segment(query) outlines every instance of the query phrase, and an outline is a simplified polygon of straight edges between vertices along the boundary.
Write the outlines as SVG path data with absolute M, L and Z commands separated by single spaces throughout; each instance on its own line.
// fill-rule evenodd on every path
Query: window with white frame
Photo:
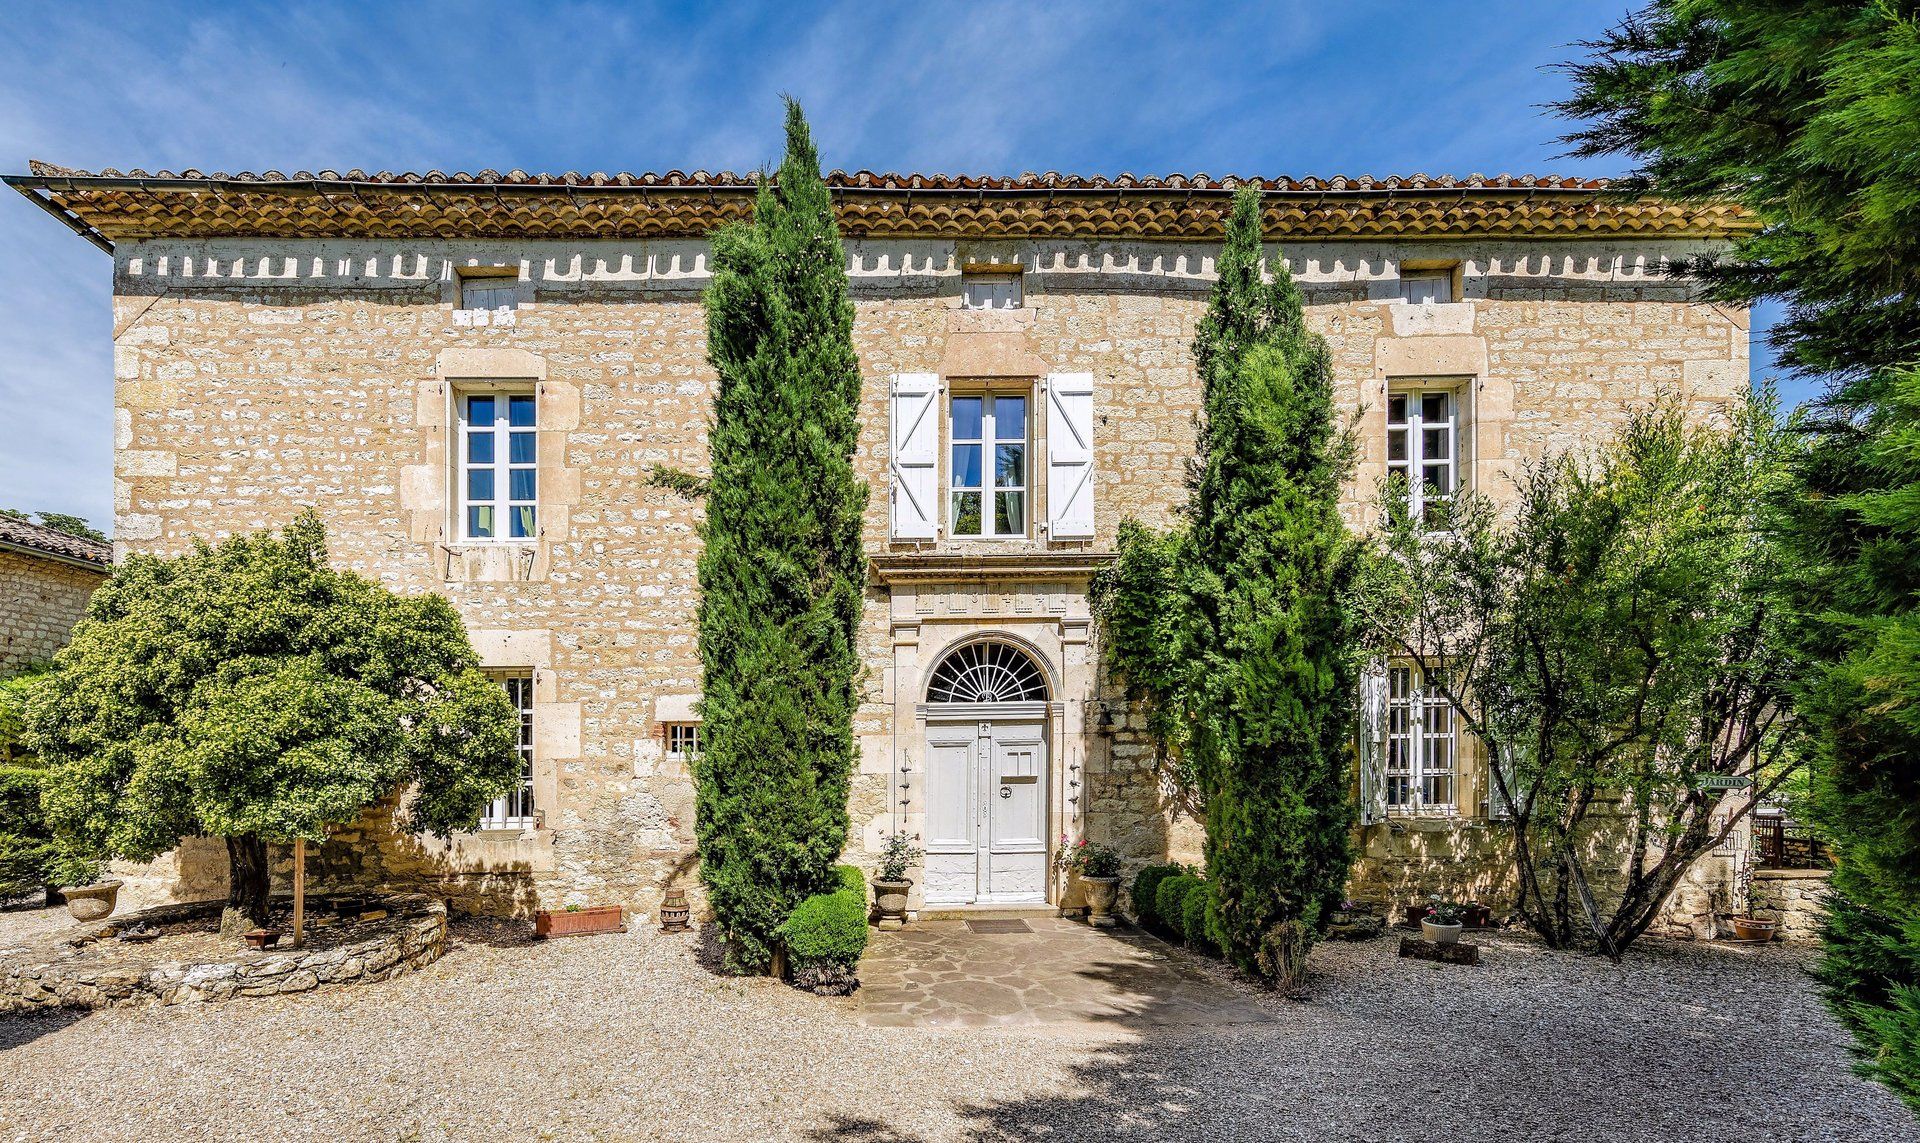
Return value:
M 667 757 L 675 761 L 690 762 L 696 759 L 700 752 L 700 724 L 691 722 L 665 723 Z
M 531 540 L 537 536 L 537 443 L 536 399 L 533 393 L 499 391 L 456 395 L 459 427 L 457 487 L 458 497 L 457 524 L 461 540 Z
M 1027 533 L 1029 423 L 1031 402 L 1028 393 L 958 393 L 950 398 L 949 434 L 951 465 L 949 472 L 950 534 L 957 537 L 1024 537 Z
M 1390 812 L 1454 815 L 1457 811 L 1458 751 L 1457 721 L 1448 700 L 1426 685 L 1421 671 L 1411 664 L 1393 664 L 1388 667 L 1388 694 L 1384 780 L 1385 804 Z
M 1427 269 L 1423 270 L 1403 270 L 1400 279 L 1400 298 L 1410 304 L 1444 304 L 1453 302 L 1453 272 L 1449 269 Z
M 517 747 L 521 764 L 521 780 L 508 794 L 493 801 L 483 815 L 479 824 L 480 829 L 529 829 L 536 825 L 533 791 L 533 700 L 534 681 L 532 672 L 503 670 L 490 672 L 505 688 L 519 716 L 519 733 Z
M 962 307 L 972 310 L 1020 309 L 1023 305 L 1023 281 L 1020 272 L 1006 273 L 976 273 L 963 275 Z
M 1456 490 L 1458 479 L 1457 451 L 1459 423 L 1457 394 L 1452 388 L 1411 388 L 1390 392 L 1387 401 L 1387 463 L 1389 472 L 1406 478 L 1412 509 L 1432 526 L 1443 522 L 1445 506 Z

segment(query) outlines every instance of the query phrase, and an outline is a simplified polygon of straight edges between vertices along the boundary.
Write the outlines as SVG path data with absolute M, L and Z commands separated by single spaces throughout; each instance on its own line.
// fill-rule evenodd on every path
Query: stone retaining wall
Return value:
M 308 991 L 321 986 L 385 980 L 432 963 L 444 953 L 447 919 L 444 903 L 423 895 L 407 894 L 383 902 L 390 915 L 382 929 L 363 939 L 324 949 L 246 951 L 226 959 L 196 963 L 142 960 L 146 945 L 128 944 L 124 956 L 103 960 L 78 960 L 81 949 L 142 923 L 167 924 L 200 918 L 217 918 L 225 902 L 215 901 L 168 905 L 123 916 L 99 926 L 83 925 L 9 958 L 0 972 L 0 1014 L 155 1004 L 175 1004 Z M 316 910 L 324 899 L 309 899 Z
M 1750 892 L 1752 912 L 1758 917 L 1779 919 L 1778 939 L 1791 943 L 1814 943 L 1818 941 L 1820 925 L 1824 917 L 1824 905 L 1829 883 L 1829 870 L 1760 869 L 1753 871 Z

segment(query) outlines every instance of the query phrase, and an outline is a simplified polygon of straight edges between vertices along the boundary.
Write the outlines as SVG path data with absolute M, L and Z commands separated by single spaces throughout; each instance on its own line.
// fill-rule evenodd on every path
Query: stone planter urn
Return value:
M 1105 928 L 1114 926 L 1116 922 L 1112 914 L 1112 908 L 1116 897 L 1118 882 L 1118 877 L 1081 877 L 1081 882 L 1084 887 L 1088 903 L 1088 922 L 1092 927 Z
M 61 889 L 72 917 L 79 921 L 86 922 L 107 918 L 115 910 L 118 890 L 122 885 L 122 881 L 116 879 L 85 886 Z
M 888 880 L 876 878 L 871 881 L 874 890 L 876 907 L 878 914 L 878 927 L 883 930 L 896 930 L 904 927 L 909 892 L 913 883 L 910 879 Z
M 1432 943 L 1440 945 L 1451 945 L 1458 942 L 1464 927 L 1463 923 L 1442 924 L 1423 918 L 1421 922 L 1422 937 Z

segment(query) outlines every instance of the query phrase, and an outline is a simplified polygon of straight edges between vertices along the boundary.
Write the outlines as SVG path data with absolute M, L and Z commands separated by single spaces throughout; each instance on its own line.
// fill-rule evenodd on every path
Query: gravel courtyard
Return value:
M 263 1000 L 0 1021 L 0 1139 L 409 1140 L 519 1139 L 856 1140 L 1141 1139 L 1920 1140 L 1914 1121 L 1887 1093 L 1849 1074 L 1841 1035 L 1809 991 L 1802 953 L 1650 943 L 1625 966 L 1550 952 L 1519 938 L 1490 939 L 1482 968 L 1444 968 L 1396 959 L 1392 940 L 1320 946 L 1312 997 L 1296 1003 L 1240 988 L 1209 962 L 1164 949 L 1182 973 L 1197 969 L 1256 1003 L 1272 1020 L 1211 1026 L 1153 1024 L 1137 1003 L 1128 1019 L 990 1028 L 878 1027 L 861 1023 L 858 999 L 820 1000 L 767 981 L 721 978 L 705 967 L 698 940 L 636 934 L 532 944 L 509 927 L 464 923 L 444 959 L 419 973 L 376 985 Z M 0 914 L 0 948 L 53 919 L 46 914 Z

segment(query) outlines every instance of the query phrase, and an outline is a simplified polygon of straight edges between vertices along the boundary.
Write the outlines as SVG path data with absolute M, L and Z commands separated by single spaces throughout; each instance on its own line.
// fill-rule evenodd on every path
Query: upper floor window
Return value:
M 458 472 L 458 525 L 462 540 L 503 540 L 534 539 L 537 535 L 537 444 L 536 399 L 532 393 L 489 392 L 460 394 L 456 399 L 459 413 Z
M 951 534 L 960 537 L 1019 537 L 1027 535 L 1029 421 L 1030 401 L 1028 394 L 955 394 L 950 401 L 949 436 L 951 451 L 949 518 Z
M 1458 470 L 1457 461 L 1458 418 L 1456 393 L 1450 389 L 1408 389 L 1391 392 L 1387 400 L 1387 461 L 1389 473 L 1402 475 L 1408 483 L 1412 510 L 1431 524 L 1440 524 L 1445 504 L 1456 490 Z
M 504 276 L 472 276 L 460 278 L 460 308 L 472 310 L 516 310 L 519 304 L 517 278 Z
M 1446 699 L 1423 684 L 1420 671 L 1415 666 L 1395 664 L 1388 667 L 1388 693 L 1384 782 L 1385 803 L 1388 811 L 1452 814 L 1457 811 L 1458 737 L 1453 709 Z
M 480 829 L 527 829 L 536 826 L 533 792 L 533 701 L 534 681 L 532 671 L 493 671 L 494 676 L 502 683 L 519 715 L 520 725 L 517 747 L 521 762 L 521 777 L 515 787 L 504 796 L 494 800 L 483 814 L 479 824 Z
M 1444 304 L 1454 302 L 1453 273 L 1450 269 L 1423 269 L 1419 270 L 1403 270 L 1400 279 L 1400 298 L 1410 304 Z
M 970 310 L 1019 309 L 1024 305 L 1022 276 L 1019 272 L 1005 273 L 967 273 L 963 278 L 963 307 Z

